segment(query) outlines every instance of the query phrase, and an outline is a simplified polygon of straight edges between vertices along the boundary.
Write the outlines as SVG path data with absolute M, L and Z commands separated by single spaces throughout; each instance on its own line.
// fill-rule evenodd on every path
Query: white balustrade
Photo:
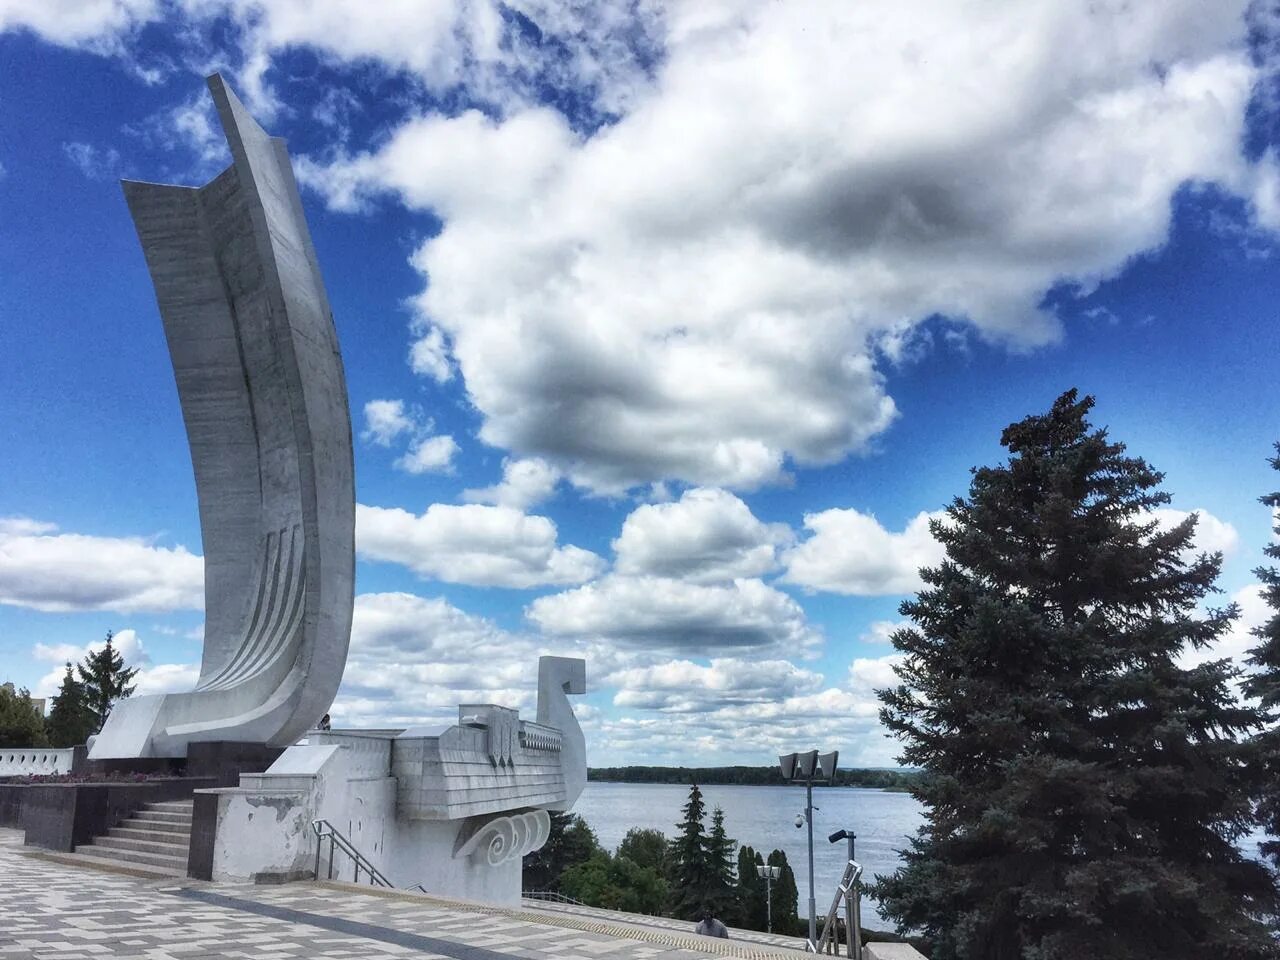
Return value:
M 13 748 L 0 748 L 0 777 L 65 774 L 72 771 L 74 748 L 59 749 L 44 747 L 15 747 Z

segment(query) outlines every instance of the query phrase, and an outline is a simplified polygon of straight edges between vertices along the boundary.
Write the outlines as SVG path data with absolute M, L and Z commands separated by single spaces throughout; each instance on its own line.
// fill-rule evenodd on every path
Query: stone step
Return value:
M 192 821 L 192 815 L 190 811 L 184 812 L 145 808 L 133 815 L 151 820 L 161 820 L 169 822 L 189 825 Z
M 186 874 L 185 868 L 180 870 L 129 862 L 110 857 L 102 857 L 79 852 L 67 853 L 48 851 L 40 851 L 39 858 L 80 867 L 86 867 L 143 878 L 155 879 L 181 877 L 185 878 Z M 88 851 L 87 845 L 82 845 L 79 849 Z
M 101 859 L 124 861 L 169 869 L 185 875 L 187 864 L 187 857 L 100 846 L 96 839 L 93 843 L 78 846 L 76 852 Z
M 168 820 L 160 820 L 149 817 L 136 816 L 123 821 L 122 825 L 134 829 L 153 831 L 160 831 L 189 836 L 191 832 L 191 822 L 181 823 Z
M 126 821 L 120 826 L 111 828 L 105 836 L 157 843 L 176 845 L 185 848 L 189 848 L 191 835 L 170 831 L 144 829 L 136 827 L 132 821 Z
M 193 809 L 193 801 L 189 799 L 187 800 L 165 801 L 145 804 L 142 810 L 169 812 L 183 814 L 187 816 L 191 816 Z
M 177 835 L 159 835 L 171 839 L 157 840 L 127 835 L 120 836 L 116 827 L 108 835 L 96 837 L 93 841 L 94 845 L 101 847 L 154 853 L 184 858 L 189 852 L 189 842 L 173 841 Z M 157 836 L 152 833 L 149 837 Z

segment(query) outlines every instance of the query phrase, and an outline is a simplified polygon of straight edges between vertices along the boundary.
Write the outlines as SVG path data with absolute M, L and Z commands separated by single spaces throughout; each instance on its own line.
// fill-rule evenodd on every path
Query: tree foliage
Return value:
M 748 845 L 739 847 L 737 871 L 738 909 L 734 922 L 742 928 L 762 931 L 768 928 L 768 905 L 766 899 L 766 881 L 760 877 L 757 868 L 764 865 L 764 860 L 761 854 Z
M 101 730 L 113 705 L 119 700 L 132 695 L 135 689 L 132 682 L 137 672 L 137 668 L 125 668 L 122 655 L 114 648 L 113 631 L 107 631 L 104 648 L 89 653 L 78 668 L 79 680 L 84 689 L 85 701 L 95 720 L 94 733 Z
M 900 685 L 880 692 L 883 722 L 905 743 L 902 760 L 925 771 L 913 791 L 925 807 L 926 821 L 904 855 L 905 865 L 872 891 L 902 929 L 922 930 L 935 944 L 934 959 L 1263 957 L 1273 948 L 1260 918 L 1276 906 L 1276 889 L 1264 866 L 1244 859 L 1234 844 L 1252 824 L 1248 736 L 1260 726 L 1260 713 L 1235 699 L 1228 685 L 1235 672 L 1222 660 L 1183 670 L 1176 661 L 1181 650 L 1209 645 L 1230 628 L 1235 608 L 1200 610 L 1199 603 L 1214 591 L 1221 555 L 1191 555 L 1195 515 L 1169 529 L 1156 524 L 1149 512 L 1169 502 L 1158 473 L 1085 419 L 1094 402 L 1069 390 L 1044 414 L 1010 425 L 1000 439 L 1011 455 L 1005 465 L 974 470 L 968 499 L 957 498 L 931 530 L 947 552 L 941 565 L 921 572 L 926 587 L 900 610 L 915 626 L 895 633 Z
M 550 830 L 547 841 L 542 848 L 523 858 L 522 886 L 527 890 L 559 892 L 562 877 L 569 869 L 586 862 L 602 850 L 593 831 L 580 816 L 571 813 L 551 811 L 550 816 Z
M 718 806 L 713 810 L 711 830 L 707 838 L 706 849 L 709 885 L 705 898 L 707 907 L 718 919 L 733 918 L 738 911 L 734 856 L 737 844 L 735 840 L 728 837 L 725 827 L 723 809 Z
M 671 845 L 670 855 L 671 875 L 671 908 L 674 916 L 684 919 L 698 919 L 704 910 L 712 906 L 709 900 L 714 887 L 712 867 L 709 861 L 704 823 L 706 809 L 700 789 L 696 783 L 691 785 L 689 797 L 682 809 L 684 819 L 677 825 L 678 833 Z
M 795 876 L 788 862 L 784 851 L 775 848 L 765 860 L 768 865 L 781 867 L 780 878 L 773 882 L 772 897 L 773 932 L 802 936 L 807 935 L 807 926 L 802 924 L 798 916 L 798 888 Z
M 84 687 L 76 680 L 71 663 L 67 662 L 64 676 L 58 693 L 53 697 L 50 712 L 46 722 L 47 733 L 51 745 L 55 747 L 66 747 L 84 744 L 96 729 L 97 719 L 87 702 Z
M 612 855 L 602 850 L 592 855 L 588 860 L 566 870 L 560 880 L 560 893 L 592 906 L 651 915 L 661 914 L 669 897 L 667 883 L 658 870 L 650 866 L 641 866 L 624 855 Z
M 28 690 L 24 688 L 15 690 L 11 684 L 0 685 L 0 747 L 46 746 L 48 742 L 46 735 L 44 719 L 40 711 L 32 701 Z
M 1249 651 L 1248 661 L 1255 670 L 1243 684 L 1245 694 L 1260 700 L 1261 707 L 1269 712 L 1273 721 L 1280 720 L 1280 635 L 1280 570 L 1275 566 L 1262 566 L 1253 571 L 1262 584 L 1262 594 L 1273 613 L 1268 620 L 1253 631 L 1260 644 Z M 1280 727 L 1273 722 L 1271 726 L 1255 735 L 1254 742 L 1259 754 L 1257 765 L 1260 775 L 1258 815 L 1270 838 L 1262 844 L 1263 852 L 1280 868 Z M 1280 561 L 1280 491 L 1260 497 L 1260 501 L 1274 511 L 1273 540 L 1264 547 L 1265 556 Z M 1272 467 L 1280 471 L 1280 455 L 1270 459 Z M 1275 449 L 1280 454 L 1280 442 Z
M 653 868 L 661 876 L 666 876 L 669 842 L 661 831 L 656 829 L 632 828 L 627 833 L 618 848 L 617 855 L 629 859 L 640 867 Z

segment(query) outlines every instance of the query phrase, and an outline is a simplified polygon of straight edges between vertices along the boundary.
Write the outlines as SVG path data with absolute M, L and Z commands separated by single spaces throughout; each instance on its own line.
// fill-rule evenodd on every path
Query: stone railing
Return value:
M 0 748 L 0 777 L 65 774 L 73 771 L 75 748 L 17 747 L 13 748 Z

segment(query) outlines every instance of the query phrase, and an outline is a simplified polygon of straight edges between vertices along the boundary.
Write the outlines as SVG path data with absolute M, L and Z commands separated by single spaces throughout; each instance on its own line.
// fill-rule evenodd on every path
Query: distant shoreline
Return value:
M 625 766 L 593 768 L 588 769 L 588 782 L 647 784 L 686 785 L 697 782 L 700 786 L 719 785 L 788 786 L 777 767 L 726 766 L 722 767 L 681 767 Z M 854 768 L 846 770 L 838 770 L 830 786 L 874 788 L 907 792 L 921 774 L 919 770 L 898 768 Z

